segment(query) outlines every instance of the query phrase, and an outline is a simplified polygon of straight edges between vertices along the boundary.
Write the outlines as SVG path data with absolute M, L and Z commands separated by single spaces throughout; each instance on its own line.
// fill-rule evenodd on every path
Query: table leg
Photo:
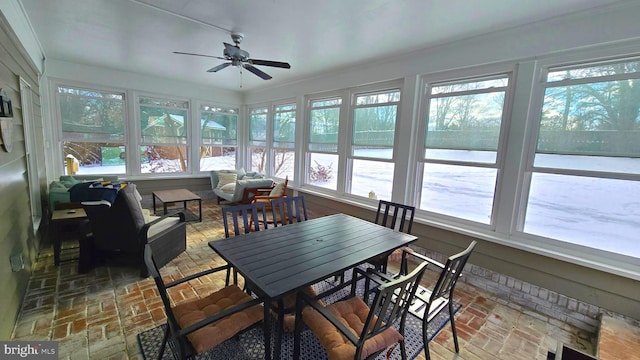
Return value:
M 272 356 L 271 351 L 271 319 L 270 310 L 271 312 L 270 300 L 265 302 L 263 307 L 264 309 L 263 323 L 264 329 L 264 336 L 265 360 L 271 360 Z
M 54 221 L 53 224 L 54 229 L 53 234 L 54 235 L 52 240 L 53 244 L 54 256 L 54 265 L 57 266 L 60 264 L 61 240 L 60 242 L 61 231 L 59 221 Z
M 200 199 L 198 199 L 199 207 L 199 222 L 202 222 L 202 200 Z
M 284 302 L 281 297 L 278 301 L 279 312 L 277 311 L 278 320 L 276 323 L 276 330 L 275 328 L 276 335 L 274 347 L 274 358 L 280 359 L 281 355 L 281 349 L 283 333 L 284 323 L 284 314 L 285 310 L 284 306 Z
M 163 202 L 163 215 L 166 215 L 168 212 L 167 205 L 166 201 L 164 204 Z
M 152 198 L 153 210 L 153 214 L 156 215 L 156 197 L 155 193 L 152 193 Z

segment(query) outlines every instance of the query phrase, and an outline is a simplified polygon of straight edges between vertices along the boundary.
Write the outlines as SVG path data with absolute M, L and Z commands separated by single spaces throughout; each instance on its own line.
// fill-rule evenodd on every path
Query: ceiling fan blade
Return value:
M 225 68 L 231 65 L 233 63 L 224 63 L 207 70 L 207 72 L 216 72 Z
M 256 68 L 250 64 L 243 64 L 243 67 L 254 74 L 265 80 L 268 80 L 272 78 L 271 76 Z
M 182 52 L 177 52 L 175 51 L 172 53 L 177 54 L 186 55 L 199 56 L 203 57 L 214 58 L 223 60 L 227 60 L 225 58 L 217 56 L 208 55 L 192 53 Z
M 258 65 L 274 67 L 290 69 L 291 67 L 289 63 L 283 62 L 264 60 L 254 59 L 250 59 L 249 62 L 254 65 Z

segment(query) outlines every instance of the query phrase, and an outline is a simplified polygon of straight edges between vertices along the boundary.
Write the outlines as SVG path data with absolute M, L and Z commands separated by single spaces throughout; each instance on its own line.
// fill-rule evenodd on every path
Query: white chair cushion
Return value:
M 275 187 L 273 188 L 269 194 L 269 196 L 282 196 L 284 193 L 284 183 L 277 183 Z
M 169 228 L 170 227 L 179 222 L 179 217 L 168 217 L 155 224 L 150 227 L 147 233 L 147 237 L 150 238 Z

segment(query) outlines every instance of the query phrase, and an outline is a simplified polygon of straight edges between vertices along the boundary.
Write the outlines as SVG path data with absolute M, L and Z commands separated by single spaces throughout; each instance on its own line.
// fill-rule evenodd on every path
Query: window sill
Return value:
M 574 244 L 545 238 L 538 238 L 522 233 L 514 235 L 501 234 L 487 229 L 477 228 L 427 217 L 417 211 L 414 221 L 421 224 L 449 231 L 520 250 L 597 270 L 640 281 L 640 259 Z M 377 200 L 359 199 L 352 197 L 339 198 L 334 195 L 309 187 L 295 188 L 295 190 L 312 195 L 325 198 L 348 205 L 361 208 L 375 212 L 377 208 Z

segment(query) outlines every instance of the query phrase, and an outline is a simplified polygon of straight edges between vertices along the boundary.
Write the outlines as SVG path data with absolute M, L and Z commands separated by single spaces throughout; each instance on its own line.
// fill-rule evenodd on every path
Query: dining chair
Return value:
M 415 208 L 414 206 L 406 205 L 383 200 L 379 200 L 375 219 L 375 223 L 391 229 L 409 234 L 411 233 L 414 218 Z M 385 272 L 387 271 L 388 258 L 391 253 L 386 253 L 367 260 L 367 262 L 373 265 L 378 271 Z
M 308 217 L 304 200 L 304 196 L 300 195 L 299 196 L 279 198 L 271 201 L 274 227 L 277 227 L 279 222 L 283 226 L 290 224 L 308 220 Z M 283 323 L 283 329 L 287 332 L 293 331 L 294 326 L 296 299 L 296 292 L 285 296 L 282 300 L 282 303 L 278 304 L 276 308 L 284 308 L 283 317 L 278 321 Z M 316 296 L 316 292 L 312 286 L 308 286 L 301 290 L 311 297 Z
M 236 236 L 249 233 L 268 229 L 266 211 L 266 203 L 262 202 L 255 202 L 248 204 L 241 204 L 226 207 L 222 209 L 225 232 L 225 237 L 229 238 L 232 234 Z M 293 314 L 295 311 L 295 304 L 296 298 L 294 293 L 272 302 L 272 307 L 279 324 L 284 331 L 288 332 L 293 330 Z M 250 293 L 254 293 L 252 285 L 245 279 L 244 290 Z M 314 296 L 315 292 L 311 286 L 302 290 Z M 233 268 L 233 277 L 234 283 L 238 283 L 238 278 L 237 271 Z M 253 221 L 257 219 L 260 221 Z
M 396 277 L 400 277 L 409 272 L 409 261 L 408 256 L 412 256 L 420 262 L 419 266 L 425 265 L 430 266 L 434 266 L 439 269 L 440 273 L 434 287 L 429 289 L 419 285 L 409 310 L 411 314 L 422 320 L 422 326 L 423 338 L 426 360 L 430 359 L 428 343 L 428 327 L 430 322 L 442 311 L 446 308 L 448 308 L 454 343 L 456 353 L 459 353 L 459 346 L 456 331 L 454 315 L 454 306 L 453 295 L 456 284 L 462 273 L 463 269 L 477 243 L 474 239 L 465 250 L 449 257 L 444 265 L 428 257 L 409 250 L 403 250 L 400 269 L 400 273 L 395 277 L 385 274 L 378 273 L 378 279 L 383 281 L 377 283 L 382 283 L 390 281 L 394 283 Z
M 383 200 L 379 200 L 374 223 L 391 229 L 409 234 L 411 233 L 414 218 L 415 208 L 416 207 Z M 381 272 L 386 272 L 387 270 L 388 259 L 392 252 L 388 252 L 374 257 L 367 260 L 366 263 L 371 264 L 377 270 Z M 342 283 L 344 280 L 344 273 L 340 273 L 334 276 L 334 281 Z
M 225 233 L 225 237 L 228 238 L 231 236 L 231 226 L 233 226 L 233 235 L 238 236 L 242 233 L 246 233 L 263 230 L 268 228 L 267 222 L 266 203 L 249 203 L 229 206 L 222 208 L 222 214 Z M 257 222 L 253 220 L 258 219 Z
M 292 197 L 286 197 L 272 200 L 271 204 L 274 226 L 277 227 L 277 224 L 285 225 L 308 220 L 307 211 L 303 195 L 299 195 Z
M 201 354 L 255 325 L 259 324 L 267 316 L 264 305 L 265 298 L 255 298 L 243 291 L 235 284 L 229 285 L 228 281 L 229 265 L 221 266 L 201 272 L 167 283 L 162 278 L 150 245 L 146 244 L 144 248 L 144 261 L 150 274 L 154 279 L 165 309 L 167 324 L 159 354 L 158 359 L 162 358 L 168 341 L 179 359 L 194 359 L 196 354 Z M 207 295 L 201 295 L 197 299 L 177 302 L 172 306 L 170 293 L 166 290 L 193 280 L 222 271 L 227 271 L 227 281 L 224 287 L 214 291 Z M 263 322 L 264 339 L 270 339 L 271 333 L 269 324 Z M 265 340 L 265 353 L 270 352 L 270 342 Z M 209 280 L 205 283 L 213 284 Z
M 225 238 L 229 238 L 232 233 L 235 237 L 241 234 L 241 233 L 246 234 L 251 232 L 263 230 L 268 228 L 265 204 L 261 203 L 244 203 L 246 204 L 233 205 L 222 208 L 222 214 L 225 233 Z M 233 275 L 234 283 L 238 282 L 237 271 L 233 268 Z M 244 290 L 249 288 L 248 284 L 245 283 Z M 254 219 L 259 219 L 259 221 L 254 221 Z
M 345 299 L 326 306 L 317 302 L 318 298 L 312 298 L 302 293 L 298 293 L 294 339 L 294 359 L 300 358 L 302 321 L 311 329 L 325 349 L 330 360 L 343 359 L 370 359 L 390 348 L 388 355 L 399 343 L 403 360 L 407 358 L 404 336 L 405 323 L 411 301 L 423 276 L 427 263 L 423 263 L 416 267 L 411 273 L 382 284 L 379 288 L 373 301 L 370 306 L 360 298 L 356 296 L 356 284 L 361 278 L 369 279 L 373 274 L 357 267 L 353 269 L 350 295 Z M 398 331 L 394 328 L 398 325 Z

